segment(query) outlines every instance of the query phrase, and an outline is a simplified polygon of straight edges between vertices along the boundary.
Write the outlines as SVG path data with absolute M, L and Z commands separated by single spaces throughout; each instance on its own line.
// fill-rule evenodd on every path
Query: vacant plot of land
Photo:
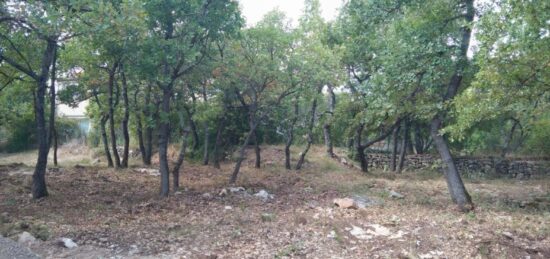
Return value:
M 477 205 L 475 212 L 463 214 L 455 210 L 450 204 L 444 179 L 435 172 L 409 172 L 399 175 L 378 171 L 366 175 L 323 156 L 323 151 L 314 149 L 304 171 L 286 171 L 282 165 L 284 154 L 279 147 L 264 147 L 262 169 L 254 169 L 252 159 L 243 169 L 235 189 L 226 189 L 232 163 L 223 164 L 221 171 L 208 166 L 185 164 L 182 174 L 182 189 L 167 199 L 158 198 L 159 178 L 154 170 L 143 170 L 139 167 L 117 171 L 103 167 L 69 166 L 49 170 L 47 177 L 50 197 L 33 202 L 29 196 L 31 168 L 18 164 L 0 166 L 0 210 L 2 214 L 2 230 L 4 235 L 15 236 L 23 230 L 46 240 L 33 242 L 30 246 L 33 251 L 46 257 L 95 257 L 100 256 L 190 258 L 274 258 L 292 257 L 315 258 L 522 258 L 550 258 L 550 179 L 465 181 Z M 332 200 L 346 197 L 365 201 L 366 208 L 348 209 L 336 207 Z M 80 247 L 71 249 L 61 247 L 57 243 L 60 237 L 72 238 Z M 263 189 L 271 195 L 263 197 L 255 195 Z

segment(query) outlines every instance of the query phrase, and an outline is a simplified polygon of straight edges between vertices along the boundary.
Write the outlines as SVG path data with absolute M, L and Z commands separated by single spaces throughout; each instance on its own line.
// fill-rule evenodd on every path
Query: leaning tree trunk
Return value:
M 55 41 L 48 40 L 47 46 L 42 57 L 41 69 L 41 73 L 37 81 L 37 88 L 35 92 L 34 103 L 34 108 L 36 124 L 36 131 L 38 143 L 38 156 L 37 161 L 33 175 L 32 194 L 33 198 L 36 199 L 44 197 L 48 195 L 45 177 L 49 147 L 48 135 L 45 117 L 45 96 L 49 71 L 57 45 Z
M 119 63 L 115 63 L 113 67 L 109 72 L 109 80 L 108 85 L 109 89 L 108 91 L 109 97 L 108 95 L 109 113 L 109 126 L 111 142 L 111 147 L 113 151 L 114 163 L 115 168 L 120 168 L 121 166 L 120 159 L 117 148 L 116 138 L 114 114 L 114 95 L 113 93 L 115 81 L 115 73 Z
M 473 204 L 469 195 L 463 183 L 454 161 L 451 155 L 446 139 L 439 132 L 442 126 L 446 111 L 443 110 L 438 112 L 433 118 L 431 122 L 430 132 L 433 140 L 444 164 L 443 168 L 452 200 L 457 204 L 459 209 L 463 211 L 469 211 L 473 208 Z M 466 11 L 464 15 L 467 23 L 461 28 L 462 36 L 459 54 L 457 58 L 455 71 L 451 78 L 447 87 L 447 91 L 442 101 L 445 102 L 451 100 L 455 97 L 462 82 L 464 71 L 467 65 L 467 52 L 469 48 L 471 35 L 472 30 L 470 26 L 473 21 L 475 12 L 473 0 L 464 0 Z
M 295 168 L 296 170 L 300 170 L 302 168 L 303 164 L 305 161 L 305 157 L 307 154 L 313 142 L 313 129 L 315 120 L 315 116 L 317 107 L 317 99 L 318 98 L 314 97 L 311 108 L 310 115 L 310 120 L 308 126 L 307 141 L 305 149 L 300 153 L 299 159 L 297 163 Z
M 444 165 L 443 169 L 452 201 L 458 205 L 461 210 L 466 211 L 471 210 L 473 206 L 470 195 L 467 192 L 459 173 L 454 161 L 451 155 L 450 150 L 446 141 L 442 135 L 441 136 L 439 132 L 441 125 L 441 120 L 437 117 L 432 120 L 431 127 L 431 134 L 434 141 L 436 147 L 440 155 Z
M 392 137 L 392 150 L 391 159 L 390 170 L 393 172 L 397 171 L 396 170 L 396 161 L 398 146 L 398 138 L 400 129 L 399 125 L 394 131 Z
M 120 68 L 122 80 L 122 93 L 124 108 L 124 115 L 122 121 L 122 129 L 124 140 L 123 154 L 121 166 L 124 168 L 128 168 L 129 151 L 129 147 L 130 139 L 128 127 L 129 115 L 129 109 L 128 88 L 124 70 L 123 69 L 123 63 Z
M 145 105 L 143 109 L 143 114 L 146 121 L 145 130 L 144 150 L 140 150 L 142 153 L 142 160 L 144 165 L 151 165 L 152 149 L 153 144 L 152 137 L 152 128 L 149 121 L 152 119 L 152 112 L 150 108 L 151 101 L 151 97 L 152 85 L 148 84 L 145 94 Z
M 241 165 L 245 158 L 245 151 L 250 141 L 251 137 L 256 129 L 258 123 L 254 122 L 253 124 L 252 122 L 251 128 L 247 134 L 243 143 L 239 150 L 239 156 L 236 163 L 229 181 L 230 184 L 234 184 L 236 182 Z
M 288 170 L 292 169 L 291 168 L 291 159 L 290 148 L 293 142 L 294 138 L 294 128 L 296 123 L 298 119 L 299 109 L 299 107 L 297 99 L 294 102 L 294 115 L 290 123 L 289 128 L 287 134 L 287 139 L 285 145 L 285 168 Z
M 401 173 L 403 169 L 405 158 L 406 153 L 409 140 L 409 122 L 406 120 L 405 119 L 404 126 L 403 134 L 402 138 L 400 154 L 399 158 L 399 162 L 397 170 L 397 173 Z
M 57 141 L 57 134 L 55 125 L 56 105 L 56 91 L 55 87 L 56 75 L 57 51 L 57 47 L 54 51 L 53 61 L 52 62 L 50 91 L 50 107 L 49 128 L 49 132 L 48 136 L 50 144 L 53 142 L 53 160 L 54 166 L 58 166 L 57 155 L 57 148 L 58 150 Z
M 204 141 L 203 160 L 203 165 L 208 165 L 209 161 L 209 129 L 208 120 L 205 120 L 203 125 L 204 131 Z M 203 100 L 206 105 L 208 101 L 205 84 L 202 84 L 202 90 Z
M 168 197 L 170 189 L 169 182 L 169 173 L 168 156 L 167 151 L 170 132 L 170 124 L 168 120 L 160 120 L 159 135 L 159 160 L 161 179 L 161 196 Z M 170 112 L 171 85 L 163 87 L 163 94 L 161 108 L 163 114 L 168 115 Z
M 333 144 L 331 136 L 331 121 L 334 115 L 335 106 L 336 102 L 336 97 L 334 93 L 333 87 L 331 85 L 327 85 L 329 97 L 328 95 L 328 104 L 329 108 L 328 112 L 329 116 L 325 121 L 323 128 L 324 137 L 326 149 L 326 153 L 328 157 L 335 157 L 335 155 L 333 151 Z
M 187 137 L 189 133 L 189 131 L 187 130 L 183 130 L 182 138 L 182 142 L 177 160 L 172 171 L 173 179 L 173 185 L 174 191 L 178 190 L 180 186 L 180 180 L 179 182 L 180 176 L 180 169 L 182 169 L 183 161 L 184 163 L 185 154 L 187 146 Z

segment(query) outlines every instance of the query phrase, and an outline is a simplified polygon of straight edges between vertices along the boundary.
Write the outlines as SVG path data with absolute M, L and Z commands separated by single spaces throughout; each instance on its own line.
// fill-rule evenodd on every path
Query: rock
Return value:
M 268 193 L 266 190 L 262 189 L 257 193 L 253 195 L 261 199 L 265 202 L 266 201 L 274 198 L 274 195 Z
M 224 188 L 224 189 L 221 190 L 218 194 L 218 195 L 222 197 L 227 195 L 228 194 L 228 190 Z
M 349 198 L 343 198 L 339 199 L 334 199 L 333 202 L 335 205 L 341 208 L 348 209 L 356 209 L 358 208 L 353 199 Z
M 21 233 L 17 236 L 17 242 L 28 246 L 35 243 L 37 241 L 35 237 L 33 235 L 28 232 L 25 231 Z
M 360 209 L 372 206 L 377 205 L 380 203 L 364 195 L 353 195 L 352 198 L 357 208 L 361 208 Z
M 205 193 L 201 195 L 203 197 L 201 198 L 207 199 L 211 199 L 214 197 L 209 193 Z
M 244 192 L 245 192 L 245 188 L 241 187 L 230 187 L 229 190 L 229 192 L 233 193 Z
M 346 159 L 345 158 L 341 158 L 340 163 L 345 164 L 343 165 L 348 165 L 348 163 Z
M 391 233 L 389 229 L 383 226 L 376 224 L 370 224 L 369 227 L 373 228 L 368 230 L 367 229 L 367 233 L 376 236 L 389 236 Z
M 331 239 L 335 239 L 336 237 L 337 236 L 335 231 L 333 230 L 331 230 L 327 236 L 327 238 Z
M 128 250 L 128 255 L 131 256 L 138 254 L 140 251 L 137 246 L 138 245 L 131 245 L 129 251 Z
M 61 238 L 58 243 L 59 245 L 70 249 L 78 247 L 78 246 L 72 239 L 66 238 Z
M 514 239 L 514 235 L 513 237 L 512 233 L 508 232 L 504 231 L 506 232 L 502 232 L 502 235 L 507 238 L 512 240 Z
M 392 190 L 389 193 L 389 198 L 402 199 L 405 197 L 405 196 L 399 193 Z
M 136 170 L 138 170 L 138 172 L 147 174 L 151 176 L 160 176 L 160 171 L 158 169 L 146 168 L 141 168 Z
M 5 238 L 0 235 L 0 258 L 5 259 L 3 258 L 16 259 L 38 259 L 42 257 L 40 257 L 32 252 L 26 247 L 8 238 Z
M 368 233 L 363 229 L 359 227 L 352 225 L 352 229 L 348 232 L 350 232 L 350 234 L 359 239 L 369 239 L 373 237 L 371 236 L 366 234 Z
M 224 210 L 231 210 L 234 209 L 230 206 L 226 206 L 225 205 Z

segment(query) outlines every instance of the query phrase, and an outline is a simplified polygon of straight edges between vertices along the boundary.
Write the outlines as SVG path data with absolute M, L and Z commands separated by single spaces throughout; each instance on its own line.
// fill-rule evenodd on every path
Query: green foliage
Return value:
M 523 152 L 531 155 L 540 156 L 546 156 L 544 157 L 550 156 L 550 145 L 547 143 L 550 143 L 550 119 L 542 119 L 534 122 L 529 133 L 530 133 L 523 148 Z

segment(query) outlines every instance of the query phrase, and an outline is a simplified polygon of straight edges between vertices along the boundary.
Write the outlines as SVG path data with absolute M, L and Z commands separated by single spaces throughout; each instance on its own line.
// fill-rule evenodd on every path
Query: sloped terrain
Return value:
M 284 155 L 281 147 L 265 146 L 263 150 L 262 169 L 254 169 L 252 159 L 245 163 L 237 184 L 231 189 L 227 184 L 232 163 L 225 163 L 220 171 L 211 167 L 186 163 L 182 173 L 182 189 L 166 199 L 158 198 L 159 180 L 156 171 L 138 167 L 117 171 L 103 167 L 81 165 L 49 170 L 47 178 L 50 197 L 35 202 L 29 198 L 30 176 L 25 172 L 33 170 L 19 163 L 0 166 L 0 210 L 2 214 L 2 234 L 15 237 L 24 230 L 47 241 L 35 241 L 30 248 L 46 258 L 116 256 L 135 258 L 142 257 L 191 258 L 457 258 L 550 258 L 550 183 L 549 179 L 517 180 L 465 180 L 477 206 L 475 212 L 464 214 L 457 211 L 450 204 L 444 179 L 436 172 L 407 172 L 400 176 L 378 170 L 366 175 L 325 156 L 321 148 L 314 148 L 303 171 L 288 171 L 283 168 Z M 342 208 L 334 205 L 334 199 L 346 197 L 367 201 L 364 208 Z M 80 247 L 70 249 L 59 246 L 57 240 L 64 236 L 75 241 Z M 267 198 L 254 195 L 263 190 L 268 193 Z

